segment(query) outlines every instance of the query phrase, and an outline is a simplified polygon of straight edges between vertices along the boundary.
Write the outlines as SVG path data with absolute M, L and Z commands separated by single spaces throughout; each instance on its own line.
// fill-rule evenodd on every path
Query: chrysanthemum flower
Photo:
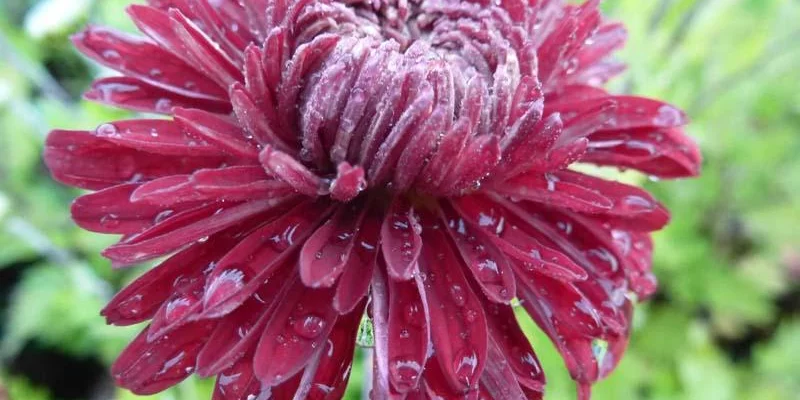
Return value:
M 91 131 L 52 131 L 44 156 L 56 180 L 95 192 L 78 198 L 71 209 L 76 222 L 87 230 L 123 236 L 103 253 L 118 267 L 169 257 L 118 294 L 103 311 L 110 324 L 127 325 L 151 321 L 112 367 L 117 383 L 141 395 L 161 391 L 194 374 L 217 377 L 214 399 L 339 399 L 348 381 L 358 325 L 366 314 L 374 327 L 373 399 L 539 399 L 545 382 L 538 359 L 516 321 L 512 303 L 518 301 L 558 348 L 585 399 L 592 383 L 614 370 L 628 342 L 633 301 L 652 295 L 656 285 L 651 270 L 651 232 L 666 225 L 669 213 L 643 189 L 577 172 L 571 165 L 582 163 L 633 169 L 664 179 L 696 175 L 701 156 L 681 130 L 687 119 L 680 110 L 656 100 L 609 94 L 599 87 L 624 68 L 607 56 L 625 42 L 625 28 L 600 17 L 596 0 L 575 7 L 558 0 L 459 1 L 455 0 L 150 0 L 148 6 L 134 5 L 127 10 L 144 37 L 92 26 L 73 38 L 82 53 L 122 75 L 97 80 L 85 97 L 111 105 L 167 117 L 108 122 Z

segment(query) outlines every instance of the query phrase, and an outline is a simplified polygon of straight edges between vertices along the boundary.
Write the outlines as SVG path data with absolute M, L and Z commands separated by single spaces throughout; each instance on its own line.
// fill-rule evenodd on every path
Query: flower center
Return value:
M 320 176 L 333 176 L 343 163 L 363 169 L 366 187 L 385 188 L 392 192 L 405 192 L 411 189 L 434 196 L 442 196 L 476 189 L 500 160 L 509 107 L 508 96 L 519 83 L 520 67 L 515 50 L 503 36 L 498 21 L 485 21 L 491 8 L 477 5 L 396 0 L 392 1 L 319 4 L 309 11 L 300 37 L 308 38 L 295 52 L 299 54 L 303 46 L 314 47 L 306 58 L 296 58 L 296 62 L 311 64 L 299 81 L 294 128 L 300 137 L 299 161 Z M 320 44 L 329 39 L 337 41 L 331 50 L 317 60 Z M 337 15 L 334 25 L 323 21 L 331 15 Z

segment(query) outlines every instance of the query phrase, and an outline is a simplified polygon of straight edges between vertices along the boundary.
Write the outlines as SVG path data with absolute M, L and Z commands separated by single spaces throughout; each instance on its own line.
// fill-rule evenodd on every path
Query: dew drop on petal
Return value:
M 402 358 L 397 358 L 390 362 L 390 372 L 392 376 L 393 383 L 403 389 L 409 389 L 415 385 L 419 377 L 422 370 L 422 366 L 418 362 Z
M 670 105 L 662 105 L 658 110 L 657 116 L 653 119 L 653 123 L 658 126 L 675 126 L 680 124 L 683 119 L 681 112 L 676 108 Z
M 109 123 L 105 123 L 97 127 L 96 132 L 98 136 L 105 136 L 109 137 L 118 136 L 119 132 L 118 128 L 114 125 Z
M 456 355 L 453 361 L 453 368 L 459 381 L 467 385 L 472 385 L 476 379 L 475 374 L 479 363 L 477 353 L 471 349 L 461 349 Z
M 115 50 L 109 49 L 102 52 L 102 56 L 104 59 L 111 60 L 116 60 L 120 58 L 121 56 L 119 52 Z
M 166 113 L 171 112 L 173 105 L 171 100 L 166 98 L 161 98 L 156 101 L 155 106 L 155 110 L 159 112 L 163 112 Z
M 169 209 L 163 211 L 156 215 L 154 219 L 154 223 L 157 224 L 164 221 L 165 220 L 171 216 L 174 212 L 174 211 Z
M 464 290 L 460 285 L 452 285 L 450 288 L 450 294 L 453 301 L 457 306 L 462 307 L 466 304 L 466 299 L 465 295 Z
M 556 183 L 560 181 L 559 180 L 555 175 L 548 173 L 544 175 L 547 182 L 547 190 L 551 192 L 555 191 L 556 187 Z
M 241 270 L 235 269 L 229 269 L 222 272 L 217 276 L 208 284 L 205 293 L 204 302 L 208 308 L 228 298 L 232 295 L 240 290 L 244 285 L 244 274 Z
M 117 308 L 119 313 L 126 318 L 132 318 L 136 317 L 141 313 L 142 309 L 142 303 L 143 297 L 140 293 L 130 297 L 124 301 L 119 304 Z
M 425 318 L 424 311 L 421 304 L 414 302 L 406 305 L 405 304 L 403 316 L 405 322 L 410 325 L 416 327 L 421 327 L 425 325 Z
M 623 200 L 624 205 L 629 209 L 636 211 L 649 211 L 655 208 L 655 205 L 649 200 L 641 196 L 635 195 L 628 195 Z
M 180 297 L 170 301 L 167 305 L 165 311 L 165 319 L 167 323 L 171 323 L 176 321 L 182 318 L 186 313 L 194 302 L 184 297 Z
M 328 323 L 320 316 L 310 314 L 297 319 L 293 323 L 293 330 L 299 335 L 307 339 L 315 339 L 322 333 Z

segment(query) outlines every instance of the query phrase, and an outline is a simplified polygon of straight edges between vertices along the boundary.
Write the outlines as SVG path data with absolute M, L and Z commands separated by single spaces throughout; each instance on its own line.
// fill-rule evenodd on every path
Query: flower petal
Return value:
M 124 77 L 111 77 L 95 80 L 88 91 L 83 94 L 85 99 L 129 110 L 161 114 L 170 114 L 175 107 L 182 107 L 199 109 L 214 113 L 224 114 L 230 112 L 231 108 L 230 103 L 214 100 L 199 99 L 188 97 L 165 90 L 142 81 L 136 78 Z
M 262 145 L 267 145 L 272 146 L 282 151 L 292 151 L 292 146 L 284 141 L 277 133 L 278 128 L 274 121 L 270 120 L 268 115 L 261 110 L 246 89 L 241 83 L 237 82 L 231 85 L 230 92 L 231 104 L 238 120 L 242 126 L 248 133 L 249 137 L 253 138 Z
M 208 265 L 230 249 L 234 243 L 232 235 L 213 235 L 214 242 L 196 243 L 181 251 L 147 272 L 127 286 L 114 297 L 103 310 L 101 314 L 106 317 L 108 323 L 122 326 L 135 324 L 151 318 L 162 304 L 169 298 L 175 285 L 201 276 L 200 274 Z
M 305 195 L 315 197 L 321 195 L 329 194 L 329 187 L 321 178 L 312 172 L 304 165 L 290 155 L 275 149 L 268 145 L 260 152 L 259 159 L 261 163 L 267 171 L 290 186 L 298 192 Z
M 106 123 L 102 124 L 92 133 L 96 136 L 101 137 L 112 143 L 125 147 L 153 154 L 181 156 L 226 157 L 225 153 L 221 152 L 218 148 L 184 134 L 179 125 L 172 121 L 166 120 L 133 119 Z
M 515 280 L 508 260 L 483 231 L 469 221 L 462 218 L 450 204 L 442 202 L 441 207 L 441 218 L 447 227 L 447 231 L 459 252 L 463 261 L 472 273 L 485 295 L 495 302 L 508 304 L 514 298 L 516 290 Z
M 430 320 L 438 322 L 432 327 L 431 334 L 438 362 L 449 385 L 456 392 L 463 393 L 476 388 L 486 360 L 487 344 L 487 329 L 483 308 L 462 272 L 461 263 L 452 251 L 443 228 L 439 228 L 425 224 L 423 232 L 423 239 L 426 243 L 420 257 L 420 269 L 425 278 L 424 283 L 426 295 L 429 304 Z
M 650 230 L 659 230 L 669 221 L 669 215 L 666 209 L 661 205 L 647 192 L 637 187 L 576 172 L 564 170 L 545 174 L 541 176 L 537 174 L 528 174 L 514 179 L 499 187 L 500 191 L 511 196 L 540 203 L 553 207 L 558 206 L 582 213 L 603 214 L 618 218 L 629 220 L 638 227 Z
M 351 312 L 363 298 L 367 295 L 375 266 L 379 253 L 379 244 L 381 221 L 374 211 L 365 216 L 363 223 L 355 241 L 355 246 L 341 275 L 332 304 L 334 308 L 341 314 L 346 314 Z
M 421 280 L 418 278 L 413 281 L 402 281 L 388 280 L 389 301 L 387 337 L 389 378 L 394 389 L 400 393 L 406 393 L 417 388 L 420 379 L 427 360 L 430 341 L 430 319 L 424 290 Z
M 589 151 L 582 157 L 582 161 L 590 162 L 596 164 L 632 168 L 657 177 L 666 178 L 677 178 L 697 175 L 700 170 L 702 159 L 697 145 L 679 128 L 665 129 L 646 129 L 598 132 L 590 136 Z
M 237 362 L 232 366 L 219 374 L 217 378 L 212 400 L 233 400 L 265 398 L 270 395 L 270 387 L 263 387 L 253 371 L 252 364 L 252 351 L 246 354 Z
M 363 311 L 364 303 L 351 313 L 338 319 L 325 346 L 320 349 L 321 357 L 315 373 L 308 389 L 307 398 L 311 400 L 336 399 L 343 397 L 350 376 L 355 348 L 355 338 Z M 299 391 L 295 398 L 301 399 Z
M 397 280 L 410 280 L 417 271 L 417 262 L 423 243 L 420 236 L 421 228 L 418 222 L 413 206 L 404 197 L 396 197 L 388 209 L 380 234 L 382 253 L 387 265 L 388 273 L 391 278 Z
M 258 154 L 257 146 L 246 139 L 243 130 L 229 118 L 200 110 L 194 109 L 175 108 L 173 111 L 175 120 L 186 130 L 188 134 L 218 147 L 223 151 L 236 157 L 247 159 L 257 160 Z
M 171 27 L 187 54 L 189 54 L 193 61 L 192 65 L 196 66 L 210 78 L 223 88 L 228 88 L 233 82 L 243 82 L 244 78 L 241 70 L 236 65 L 197 25 L 178 10 L 171 8 L 168 12 Z
M 290 210 L 283 209 L 276 219 L 267 219 L 265 223 L 245 238 L 216 264 L 209 277 L 204 298 L 204 316 L 209 317 L 225 315 L 238 307 L 245 301 L 268 279 L 278 270 L 287 264 L 293 265 L 297 262 L 293 255 L 313 231 L 332 211 L 327 204 L 306 201 L 299 204 Z
M 526 230 L 525 223 L 511 213 L 504 209 L 502 205 L 482 196 L 475 195 L 463 197 L 453 202 L 460 215 L 472 222 L 473 225 L 479 227 L 487 233 L 491 239 L 511 260 L 516 260 L 512 264 L 516 269 L 516 273 L 526 275 L 520 271 L 520 265 L 527 271 L 537 271 L 558 280 L 571 281 L 583 280 L 587 278 L 585 270 L 570 259 L 552 248 L 545 246 Z
M 104 189 L 94 193 L 82 196 L 74 201 L 71 208 L 72 218 L 81 227 L 92 232 L 130 234 L 137 233 L 149 227 L 172 214 L 176 210 L 167 210 L 158 205 L 134 204 L 130 201 L 131 194 L 141 185 L 138 184 L 123 184 Z M 191 204 L 177 212 L 184 211 L 200 204 Z
M 309 237 L 300 252 L 299 262 L 298 266 L 303 283 L 310 287 L 332 287 L 347 265 L 355 244 L 356 236 L 359 232 L 361 223 L 368 207 L 359 201 L 349 204 L 340 206 L 338 211 Z
M 515 381 L 524 387 L 537 392 L 544 392 L 545 378 L 543 369 L 525 334 L 519 326 L 513 309 L 509 306 L 491 303 L 484 301 L 488 329 L 491 339 L 490 347 L 494 347 L 496 352 L 500 352 L 506 363 L 516 377 Z
M 480 380 L 481 389 L 492 399 L 497 400 L 518 400 L 525 399 L 526 395 L 523 393 L 516 376 L 510 367 L 505 356 L 498 347 L 493 338 L 489 338 L 486 366 Z
M 180 382 L 189 376 L 194 371 L 195 359 L 203 344 L 205 338 L 215 326 L 215 322 L 202 322 L 183 326 L 173 335 L 161 338 L 151 343 L 146 340 L 147 330 L 143 331 L 122 353 L 111 368 L 111 373 L 115 381 L 121 386 L 126 388 L 139 395 L 148 395 L 157 393 Z
M 180 59 L 145 38 L 133 36 L 107 28 L 90 27 L 82 32 L 72 37 L 72 42 L 82 53 L 96 61 L 125 75 L 179 96 L 205 100 L 224 101 L 228 98 L 223 89 Z
M 254 356 L 254 370 L 262 383 L 271 386 L 282 383 L 302 369 L 306 364 L 316 348 L 324 346 L 338 315 L 330 305 L 333 295 L 332 289 L 310 289 L 298 281 L 293 286 L 275 310 L 263 333 Z
M 204 157 L 184 156 L 180 157 L 152 154 L 120 146 L 110 142 L 105 138 L 99 137 L 88 131 L 76 131 L 54 130 L 49 135 L 45 144 L 44 159 L 54 178 L 63 183 L 91 190 L 97 190 L 123 183 L 142 182 L 165 176 L 183 175 L 202 168 L 214 168 L 223 163 L 224 159 L 217 157 Z
M 240 223 L 249 218 L 268 211 L 280 204 L 280 200 L 269 199 L 241 204 L 226 208 L 218 204 L 212 204 L 182 213 L 166 220 L 133 237 L 111 246 L 104 251 L 103 255 L 121 264 L 133 264 L 152 259 L 176 250 L 198 240 L 202 240 L 212 234 Z
M 209 376 L 217 374 L 232 366 L 246 354 L 254 351 L 267 323 L 270 319 L 274 311 L 285 297 L 288 290 L 297 279 L 290 267 L 276 273 L 275 277 L 264 284 L 245 302 L 238 309 L 221 318 L 219 324 L 207 340 L 197 359 L 197 373 L 202 376 Z M 252 364 L 252 358 L 245 359 Z

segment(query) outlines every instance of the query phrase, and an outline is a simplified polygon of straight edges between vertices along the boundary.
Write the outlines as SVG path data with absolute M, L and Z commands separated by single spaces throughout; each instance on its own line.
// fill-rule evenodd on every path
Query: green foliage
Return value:
M 616 372 L 594 390 L 597 399 L 700 399 L 704 400 L 797 399 L 800 392 L 800 237 L 796 226 L 800 218 L 800 75 L 800 2 L 789 0 L 606 0 L 602 5 L 611 18 L 626 22 L 631 40 L 620 56 L 631 65 L 627 75 L 611 84 L 615 90 L 666 99 L 688 110 L 693 122 L 689 130 L 702 146 L 705 159 L 703 176 L 695 181 L 653 182 L 635 174 L 603 171 L 603 175 L 646 184 L 673 212 L 673 223 L 656 237 L 656 270 L 662 289 L 655 300 L 638 308 L 631 348 Z M 114 291 L 140 271 L 116 272 L 97 254 L 114 239 L 78 230 L 69 220 L 68 203 L 79 193 L 51 182 L 40 159 L 44 136 L 51 127 L 90 128 L 103 121 L 125 117 L 126 113 L 78 101 L 80 90 L 101 70 L 83 61 L 68 45 L 67 35 L 88 20 L 129 30 L 133 28 L 122 11 L 128 0 L 86 1 L 87 11 L 72 19 L 55 20 L 38 40 L 25 24 L 32 6 L 54 1 L 12 0 L 0 2 L 0 244 L 0 273 L 17 279 L 12 286 L 0 281 L 0 342 L 0 374 L 13 399 L 50 400 L 48 391 L 3 367 L 28 343 L 34 342 L 74 357 L 95 357 L 108 365 L 139 328 L 106 327 L 98 312 Z M 574 398 L 575 390 L 555 349 L 523 312 L 518 314 L 547 371 L 549 400 Z M 207 399 L 213 382 L 192 379 L 151 399 Z M 360 348 L 346 398 L 357 399 L 367 378 L 364 356 L 368 351 Z M 133 400 L 135 396 L 119 390 L 118 399 Z

